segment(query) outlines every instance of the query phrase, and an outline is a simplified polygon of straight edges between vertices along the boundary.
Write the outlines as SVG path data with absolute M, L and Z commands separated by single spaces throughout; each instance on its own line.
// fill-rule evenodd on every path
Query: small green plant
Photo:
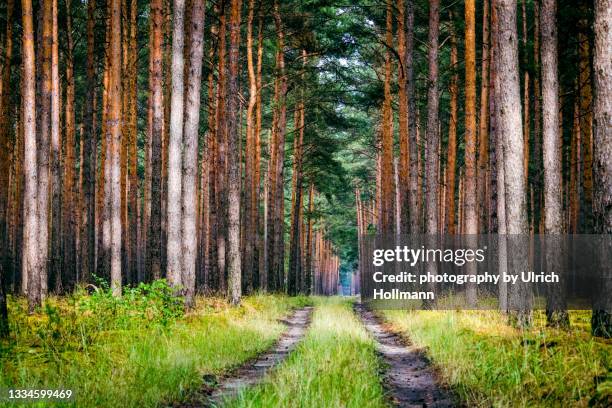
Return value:
M 123 297 L 115 297 L 106 282 L 102 281 L 98 288 L 89 296 L 83 296 L 77 303 L 81 312 L 86 315 L 95 315 L 101 330 L 108 329 L 128 329 L 135 326 L 161 326 L 166 327 L 184 314 L 184 304 L 182 298 L 178 296 L 176 290 L 170 287 L 163 278 L 150 283 L 141 283 L 137 286 L 124 288 Z

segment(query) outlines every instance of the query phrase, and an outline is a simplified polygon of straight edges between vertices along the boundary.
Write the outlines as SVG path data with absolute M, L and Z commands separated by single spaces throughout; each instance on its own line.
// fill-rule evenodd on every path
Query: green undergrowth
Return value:
M 316 307 L 311 325 L 304 339 L 284 362 L 269 375 L 261 385 L 243 391 L 234 399 L 228 401 L 228 407 L 356 407 L 385 407 L 384 393 L 378 376 L 381 367 L 375 353 L 374 343 L 352 311 L 350 300 L 336 298 L 315 298 Z
M 222 298 L 197 298 L 197 308 L 185 313 L 182 304 L 163 281 L 126 290 L 122 299 L 114 299 L 105 287 L 88 296 L 83 289 L 68 297 L 50 298 L 39 312 L 28 316 L 25 299 L 10 299 L 11 339 L 0 343 L 0 388 L 72 389 L 76 396 L 76 401 L 59 405 L 86 407 L 153 407 L 168 402 L 181 400 L 202 384 L 203 374 L 220 374 L 252 357 L 271 345 L 284 329 L 279 320 L 292 309 L 310 302 L 305 297 L 291 298 L 283 296 L 257 295 L 246 297 L 239 308 L 228 307 Z M 16 403 L 4 402 L 8 406 L 15 407 Z
M 590 312 L 570 312 L 572 329 L 565 331 L 545 327 L 544 315 L 540 312 L 535 313 L 535 323 L 533 329 L 521 331 L 508 326 L 503 315 L 495 311 L 386 311 L 382 314 L 395 329 L 407 335 L 413 343 L 423 348 L 439 370 L 442 379 L 454 389 L 467 406 L 494 407 L 563 407 L 612 406 L 612 343 L 608 340 L 596 339 L 589 335 Z

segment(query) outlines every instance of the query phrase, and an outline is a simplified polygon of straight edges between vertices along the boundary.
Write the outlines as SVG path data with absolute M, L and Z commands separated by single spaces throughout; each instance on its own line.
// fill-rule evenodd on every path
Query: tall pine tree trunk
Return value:
M 393 118 L 391 89 L 392 63 L 391 49 L 393 48 L 393 7 L 391 3 L 387 3 L 386 18 L 385 41 L 387 48 L 385 54 L 384 70 L 385 74 L 384 79 L 384 100 L 382 109 L 381 140 L 381 175 L 382 179 L 381 204 L 381 213 L 382 217 L 380 225 L 380 233 L 384 235 L 391 235 L 395 233 L 394 222 L 395 217 L 394 204 L 394 200 L 395 192 L 393 172 L 393 149 L 394 145 L 393 136 Z
M 445 199 L 446 197 L 446 233 L 450 234 L 454 234 L 456 230 L 455 225 L 455 214 L 456 166 L 457 130 L 457 124 L 458 84 L 459 76 L 457 70 L 458 57 L 457 52 L 457 40 L 454 26 L 451 28 L 451 53 L 450 58 L 452 73 L 450 88 L 450 118 L 447 147 L 446 188 Z
M 245 206 L 244 210 L 245 232 L 245 249 L 243 263 L 243 270 L 244 286 L 249 293 L 253 288 L 254 254 L 256 247 L 256 230 L 257 220 L 256 213 L 258 210 L 254 208 L 255 200 L 255 188 L 256 184 L 255 175 L 255 122 L 254 117 L 258 91 L 253 56 L 253 24 L 255 8 L 255 0 L 249 0 L 249 5 L 247 23 L 247 41 L 246 48 L 248 80 L 249 84 L 249 96 L 246 115 L 246 141 L 245 164 L 245 176 L 244 180 L 245 188 Z
M 497 128 L 503 138 L 503 150 L 506 233 L 510 235 L 523 236 L 529 233 L 526 204 L 526 185 L 523 172 L 524 152 L 520 95 L 516 7 L 516 0 L 496 0 L 499 40 L 496 55 L 496 73 L 499 83 L 504 85 L 497 93 L 499 100 L 495 102 L 499 113 Z M 508 306 L 512 313 L 511 321 L 520 326 L 528 326 L 531 322 L 530 298 L 529 288 L 522 285 L 513 285 L 509 298 Z M 507 259 L 509 272 L 527 270 L 528 250 L 523 239 L 518 238 L 509 243 L 508 253 L 513 255 Z
M 439 24 L 439 2 L 436 0 L 431 0 L 429 4 L 429 12 L 428 61 L 429 69 L 427 103 L 428 112 L 426 150 L 426 225 L 425 232 L 428 234 L 437 234 L 438 230 L 438 176 L 437 176 L 439 164 L 438 150 L 439 142 L 439 123 L 438 119 L 439 111 L 438 77 L 438 46 Z
M 564 266 L 562 262 L 564 253 L 559 235 L 564 232 L 563 223 L 562 194 L 561 187 L 562 171 L 561 167 L 559 125 L 559 95 L 557 51 L 557 9 L 556 0 L 543 0 L 541 4 L 542 56 L 543 149 L 544 177 L 544 210 L 545 232 L 548 236 L 545 251 L 547 269 L 555 271 L 564 271 Z M 560 285 L 553 285 L 547 297 L 546 315 L 548 324 L 557 327 L 565 327 L 569 325 L 569 319 L 566 308 L 566 301 L 564 291 Z
M 52 126 L 51 122 L 52 86 L 52 75 L 53 13 L 53 3 L 49 1 L 42 4 L 42 36 L 40 88 L 40 94 L 41 100 L 40 105 L 41 109 L 39 122 L 37 160 L 38 169 L 37 208 L 38 214 L 37 235 L 39 242 L 39 267 L 37 276 L 30 278 L 28 282 L 28 294 L 29 306 L 31 310 L 42 303 L 47 291 L 48 254 L 49 242 L 49 188 L 50 180 L 49 161 Z
M 612 65 L 612 56 L 609 48 L 612 43 L 612 32 L 610 23 L 612 19 L 612 2 L 608 0 L 595 0 L 595 15 L 594 30 L 595 34 L 594 49 L 594 64 L 596 68 L 594 77 L 595 95 L 593 116 L 595 121 L 594 144 L 594 169 L 595 187 L 593 203 L 595 231 L 600 234 L 612 234 Z M 603 263 L 601 267 L 603 284 L 595 304 L 591 323 L 593 335 L 609 338 L 612 337 L 612 302 L 610 297 L 612 280 L 610 273 L 610 266 L 604 254 L 608 254 L 612 251 L 607 238 L 607 247 L 601 248 L 602 259 Z
M 13 39 L 14 0 L 8 0 L 6 4 L 6 24 L 5 41 L 2 54 L 3 60 L 0 81 L 0 179 L 0 242 L 8 243 L 9 215 L 8 208 L 10 200 L 9 166 L 11 162 L 9 159 L 11 151 L 16 151 L 11 141 L 10 98 Z M 6 282 L 6 275 L 9 269 L 9 245 L 3 245 L 0 249 L 0 269 L 2 269 L 0 280 L 0 286 Z M 4 289 L 0 287 L 0 292 Z
M 31 0 L 22 0 L 22 58 L 23 62 L 22 93 L 24 148 L 24 195 L 23 199 L 24 205 L 24 221 L 22 247 L 22 289 L 28 296 L 29 311 L 32 312 L 39 303 L 39 290 L 40 258 L 39 254 L 40 250 L 38 231 L 38 214 L 37 207 L 38 182 L 37 178 L 38 170 L 37 162 L 38 146 L 36 135 L 36 111 L 35 90 L 36 66 L 34 48 L 33 15 Z
M 55 291 L 59 293 L 62 287 L 62 254 L 61 245 L 62 241 L 61 230 L 62 215 L 61 206 L 61 191 L 62 187 L 61 170 L 61 163 L 62 159 L 61 154 L 60 125 L 60 99 L 59 66 L 58 26 L 57 19 L 58 11 L 57 0 L 52 0 L 52 38 L 51 65 L 52 69 L 51 74 L 51 161 L 50 165 L 51 177 L 51 235 L 50 239 L 51 251 L 50 270 L 54 285 Z
M 398 186 L 400 190 L 400 199 L 398 204 L 400 209 L 400 221 L 398 233 L 405 234 L 409 233 L 409 216 L 410 212 L 409 201 L 410 171 L 409 143 L 408 128 L 408 105 L 406 65 L 407 60 L 406 43 L 406 30 L 405 26 L 406 14 L 406 8 L 403 0 L 398 0 L 397 6 L 398 12 L 397 32 L 398 42 L 398 81 L 399 89 L 398 93 L 399 115 L 399 141 L 400 147 L 399 170 L 399 181 Z
M 182 203 L 183 212 L 182 217 L 182 281 L 185 291 L 186 303 L 189 307 L 194 306 L 197 245 L 196 219 L 197 197 L 197 177 L 200 101 L 200 90 L 204 35 L 204 21 L 205 11 L 204 0 L 193 0 L 191 23 L 191 30 L 188 79 L 185 111 L 184 142 L 183 156 Z
M 163 64 L 162 59 L 163 15 L 162 0 L 152 0 L 151 6 L 150 70 L 149 77 L 151 116 L 151 179 L 150 198 L 151 208 L 148 237 L 148 247 L 146 261 L 146 269 L 154 280 L 161 278 L 161 239 L 162 193 L 161 189 L 162 177 L 162 163 L 161 150 L 164 119 L 162 84 L 162 78 Z
M 478 131 L 478 148 L 477 171 L 477 208 L 479 220 L 478 227 L 480 233 L 485 233 L 487 224 L 487 199 L 486 195 L 488 154 L 488 122 L 489 114 L 488 110 L 489 104 L 489 82 L 488 78 L 490 66 L 489 41 L 489 0 L 483 0 L 483 15 L 481 68 L 480 121 Z
M 240 26 L 241 14 L 241 0 L 231 0 L 230 17 L 229 77 L 228 92 L 228 114 L 229 118 L 228 127 L 228 244 L 228 296 L 231 304 L 236 305 L 240 303 L 241 293 L 241 265 L 240 242 L 240 198 L 241 186 L 240 147 L 239 143 L 240 137 L 240 114 L 238 109 L 239 99 L 238 77 L 239 71 Z
M 66 65 L 66 89 L 65 112 L 65 145 L 64 176 L 64 189 L 62 194 L 63 210 L 62 218 L 63 222 L 62 240 L 63 246 L 63 267 L 65 275 L 70 281 L 70 286 L 74 285 L 74 269 L 76 264 L 75 241 L 75 237 L 78 229 L 76 219 L 76 186 L 78 186 L 78 179 L 75 175 L 75 118 L 74 107 L 75 89 L 73 63 L 73 46 L 71 10 L 71 0 L 66 0 L 66 38 L 67 38 L 65 63 Z
M 94 114 L 95 98 L 95 86 L 87 86 L 84 111 L 83 153 L 83 161 L 81 165 L 83 169 L 83 182 L 81 186 L 82 204 L 80 208 L 81 224 L 80 251 L 81 268 L 80 276 L 82 281 L 88 281 L 95 266 L 95 203 L 97 156 L 97 143 Z M 88 0 L 87 11 L 87 40 L 86 79 L 88 84 L 95 84 L 95 38 L 94 34 L 95 22 L 95 0 Z
M 168 153 L 167 213 L 166 223 L 167 237 L 167 266 L 166 270 L 168 282 L 171 286 L 182 286 L 182 250 L 181 245 L 182 241 L 181 228 L 182 212 L 181 205 L 182 171 L 183 129 L 184 104 L 184 20 L 185 4 L 184 0 L 174 0 L 173 15 L 172 55 L 171 81 L 172 85 Z
M 122 95 L 121 78 L 121 7 L 120 0 L 111 0 L 110 12 L 109 55 L 109 107 L 107 117 L 106 131 L 108 132 L 112 146 L 110 150 L 112 156 L 106 159 L 110 161 L 111 205 L 110 266 L 111 288 L 114 296 L 120 296 L 122 281 L 121 260 L 122 234 L 121 211 L 121 176 L 120 153 L 122 139 L 121 128 L 122 117 L 121 106 Z

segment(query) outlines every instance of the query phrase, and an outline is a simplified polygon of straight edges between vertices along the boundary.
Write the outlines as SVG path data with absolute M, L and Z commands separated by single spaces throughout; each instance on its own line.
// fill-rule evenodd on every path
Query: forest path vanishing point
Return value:
M 453 400 L 452 394 L 438 383 L 431 365 L 420 350 L 413 346 L 408 344 L 398 335 L 385 328 L 376 315 L 360 303 L 355 303 L 355 312 L 361 319 L 368 332 L 372 335 L 376 343 L 376 348 L 386 366 L 383 381 L 383 385 L 389 393 L 392 404 L 398 407 L 452 407 L 456 406 Z
M 199 406 L 212 407 L 223 406 L 223 401 L 235 395 L 244 388 L 255 385 L 263 379 L 267 372 L 285 360 L 303 338 L 310 324 L 314 307 L 308 306 L 296 310 L 287 318 L 281 321 L 287 328 L 280 337 L 268 350 L 234 370 L 220 380 L 213 389 L 202 389 L 207 396 L 202 404 L 186 403 L 180 407 L 194 407 Z

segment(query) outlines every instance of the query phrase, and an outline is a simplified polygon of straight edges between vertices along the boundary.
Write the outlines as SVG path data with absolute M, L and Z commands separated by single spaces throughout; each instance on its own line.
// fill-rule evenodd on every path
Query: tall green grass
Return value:
M 33 316 L 27 316 L 24 299 L 13 300 L 10 306 L 13 336 L 9 342 L 0 343 L 0 387 L 49 389 L 54 388 L 73 389 L 77 399 L 68 405 L 83 407 L 151 407 L 167 402 L 180 400 L 202 384 L 202 375 L 208 373 L 219 374 L 241 363 L 270 346 L 284 329 L 277 319 L 286 315 L 291 307 L 305 305 L 306 298 L 291 298 L 280 296 L 254 296 L 245 298 L 240 308 L 229 308 L 222 299 L 198 298 L 197 309 L 180 316 L 163 302 L 153 299 L 143 305 L 136 299 L 117 302 L 105 299 L 99 300 L 95 307 L 83 307 L 84 302 L 91 302 L 91 298 L 79 293 L 70 298 L 50 299 L 46 310 Z M 4 403 L 13 408 L 14 403 Z
M 352 311 L 350 301 L 339 298 L 315 298 L 316 307 L 311 326 L 305 338 L 283 364 L 273 371 L 261 385 L 243 391 L 235 398 L 227 402 L 229 407 L 352 407 L 356 408 L 385 406 L 384 394 L 378 375 L 381 368 L 375 353 L 374 343 Z
M 398 330 L 406 334 L 415 344 L 424 348 L 439 370 L 443 380 L 449 384 L 469 406 L 492 407 L 561 407 L 612 406 L 612 342 L 590 337 L 588 323 L 590 319 L 588 312 L 571 312 L 572 328 L 568 332 L 545 327 L 542 313 L 536 314 L 536 323 L 533 329 L 521 331 L 508 326 L 503 315 L 494 311 L 385 311 L 383 316 Z

